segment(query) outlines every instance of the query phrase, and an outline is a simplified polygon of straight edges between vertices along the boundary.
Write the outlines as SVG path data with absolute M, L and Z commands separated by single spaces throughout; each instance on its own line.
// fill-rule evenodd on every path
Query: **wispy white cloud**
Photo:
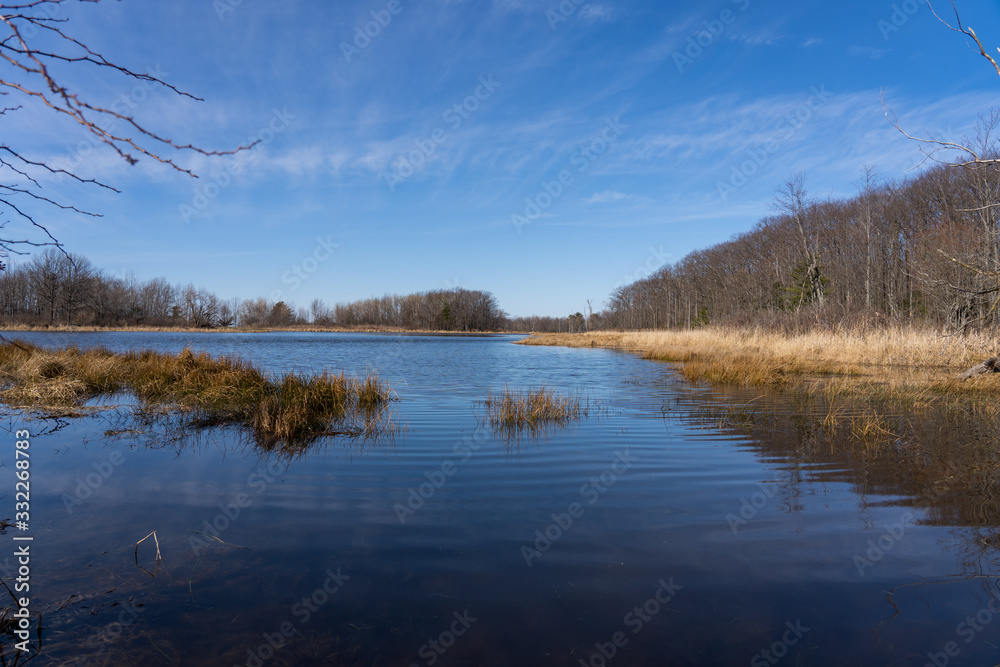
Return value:
M 628 197 L 628 195 L 618 191 L 608 190 L 602 192 L 596 193 L 589 198 L 586 202 L 588 204 L 611 203 L 609 202 L 619 201 Z
M 767 46 L 775 45 L 783 38 L 768 32 L 736 32 L 728 35 L 728 39 L 738 42 L 748 47 Z
M 294 177 L 315 173 L 327 165 L 331 164 L 329 159 L 319 147 L 310 146 L 297 148 L 276 156 L 270 160 L 270 165 L 274 168 Z
M 699 25 L 699 15 L 691 14 L 676 20 L 666 26 L 657 40 L 645 46 L 637 51 L 633 58 L 636 62 L 657 62 L 670 57 L 683 45 L 695 26 Z
M 594 23 L 599 22 L 608 22 L 613 21 L 614 11 L 611 6 L 603 4 L 588 4 L 580 8 L 578 14 L 580 19 L 585 21 Z
M 848 48 L 848 55 L 856 57 L 861 57 L 876 60 L 880 59 L 888 54 L 890 51 L 889 49 L 879 48 L 868 46 L 853 46 Z
M 525 12 L 534 12 L 538 10 L 538 4 L 529 0 L 493 0 L 493 4 L 496 9 L 506 12 L 514 11 Z

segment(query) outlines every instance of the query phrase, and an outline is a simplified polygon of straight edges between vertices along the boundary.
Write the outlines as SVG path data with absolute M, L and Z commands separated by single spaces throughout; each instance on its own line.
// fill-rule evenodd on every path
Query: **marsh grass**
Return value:
M 943 336 L 934 331 L 903 327 L 867 330 L 821 330 L 792 334 L 758 328 L 705 327 L 693 330 L 644 332 L 595 332 L 587 334 L 541 334 L 518 342 L 528 345 L 556 345 L 576 347 L 608 347 L 637 353 L 645 358 L 676 363 L 678 372 L 689 381 L 724 386 L 772 389 L 796 395 L 806 395 L 827 400 L 832 405 L 851 403 L 851 410 L 830 409 L 824 421 L 826 429 L 847 419 L 854 439 L 866 442 L 884 441 L 887 425 L 876 421 L 872 414 L 926 409 L 946 401 L 995 402 L 1000 396 L 1000 375 L 988 374 L 965 380 L 956 379 L 958 373 L 1000 352 L 1000 334 L 978 333 L 962 337 Z
M 0 345 L 0 400 L 15 407 L 53 411 L 72 409 L 96 398 L 127 392 L 137 397 L 148 414 L 186 412 L 197 427 L 236 424 L 249 429 L 260 444 L 307 442 L 324 435 L 361 435 L 369 431 L 393 396 L 389 387 L 374 374 L 359 379 L 342 373 L 311 376 L 291 374 L 272 379 L 247 361 L 234 357 L 214 357 L 186 349 L 176 355 L 147 351 L 113 352 L 100 347 L 82 351 L 75 347 L 50 350 L 22 342 L 8 342 Z
M 484 414 L 480 417 L 481 421 L 488 424 L 498 434 L 507 439 L 528 433 L 534 435 L 541 434 L 548 426 L 564 426 L 589 414 L 589 401 L 583 401 L 579 396 L 569 395 L 558 395 L 555 391 L 544 386 L 520 390 L 512 389 L 505 385 L 497 393 L 491 388 L 482 403 Z
M 611 347 L 636 352 L 647 358 L 685 364 L 689 379 L 701 379 L 739 386 L 786 386 L 800 375 L 831 375 L 853 377 L 866 377 L 883 372 L 885 368 L 932 369 L 944 380 L 1000 351 L 1000 334 L 978 333 L 962 337 L 944 337 L 933 331 L 900 327 L 874 330 L 817 330 L 806 333 L 790 334 L 758 328 L 705 327 L 693 330 L 642 332 L 597 332 L 586 334 L 542 334 L 518 342 L 529 345 L 557 345 L 575 347 Z

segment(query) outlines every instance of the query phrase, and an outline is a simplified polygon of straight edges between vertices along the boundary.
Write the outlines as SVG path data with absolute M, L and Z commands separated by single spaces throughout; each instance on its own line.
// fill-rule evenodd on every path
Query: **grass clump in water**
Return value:
M 100 347 L 83 351 L 73 347 L 50 350 L 22 342 L 8 342 L 0 345 L 0 400 L 14 406 L 48 410 L 78 407 L 89 399 L 129 391 L 147 406 L 165 406 L 193 414 L 197 426 L 237 424 L 250 429 L 259 443 L 303 443 L 324 435 L 360 435 L 368 431 L 368 425 L 392 399 L 391 389 L 375 375 L 359 378 L 326 373 L 316 376 L 290 374 L 274 379 L 246 361 L 235 357 L 214 357 L 186 349 L 176 355 L 150 351 L 116 353 Z
M 497 432 L 508 437 L 518 435 L 526 431 L 536 433 L 550 425 L 564 425 L 585 416 L 589 413 L 589 404 L 585 404 L 576 396 L 557 395 L 554 391 L 543 386 L 536 389 L 515 390 L 505 386 L 497 394 L 491 389 L 483 403 L 485 414 L 483 420 Z

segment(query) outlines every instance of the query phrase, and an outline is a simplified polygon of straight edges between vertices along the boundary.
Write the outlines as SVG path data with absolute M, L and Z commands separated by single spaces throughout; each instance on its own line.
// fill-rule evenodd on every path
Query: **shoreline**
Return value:
M 754 434 L 773 433 L 789 425 L 757 400 L 770 396 L 796 408 L 799 426 L 830 443 L 843 441 L 870 457 L 878 452 L 911 448 L 925 435 L 926 424 L 956 428 L 969 424 L 1000 433 L 1000 373 L 988 373 L 962 380 L 961 372 L 995 355 L 1000 346 L 1000 336 L 977 334 L 962 338 L 942 336 L 935 331 L 897 328 L 874 331 L 815 331 L 803 334 L 785 334 L 747 328 L 707 327 L 691 331 L 615 332 L 535 335 L 514 344 L 611 349 L 670 364 L 685 381 L 715 388 L 718 407 L 708 412 L 716 425 Z
M 756 328 L 706 327 L 692 330 L 665 331 L 599 332 L 568 334 L 535 334 L 515 344 L 613 349 L 639 354 L 642 358 L 676 364 L 678 372 L 691 382 L 706 382 L 713 385 L 798 390 L 812 393 L 873 395 L 877 393 L 885 397 L 931 400 L 934 396 L 1000 393 L 1000 380 L 992 373 L 964 380 L 958 374 L 997 354 L 1000 349 L 1000 335 L 975 334 L 964 337 L 946 337 L 932 330 L 898 327 L 866 331 L 816 331 L 800 334 L 788 334 Z
M 116 327 L 55 325 L 57 326 L 0 326 L 0 334 L 7 333 L 101 333 L 106 332 L 139 333 L 236 333 L 244 334 L 289 332 L 296 333 L 361 333 L 424 336 L 483 337 L 514 335 L 528 335 L 529 332 L 468 332 L 437 330 L 425 330 L 390 327 L 324 327 L 308 325 L 301 326 L 260 328 L 222 327 L 211 328 L 189 327 L 156 327 L 152 326 Z

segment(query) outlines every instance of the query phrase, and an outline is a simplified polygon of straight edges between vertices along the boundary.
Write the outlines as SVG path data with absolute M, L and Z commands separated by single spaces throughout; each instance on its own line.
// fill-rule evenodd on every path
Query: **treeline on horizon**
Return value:
M 809 198 L 801 173 L 782 185 L 774 199 L 774 214 L 759 221 L 752 229 L 725 242 L 692 253 L 644 278 L 619 288 L 610 295 L 601 325 L 623 329 L 690 328 L 708 324 L 757 325 L 779 328 L 906 322 L 924 323 L 954 332 L 1000 324 L 999 292 L 1000 249 L 997 213 L 1000 206 L 1000 177 L 997 163 L 975 163 L 965 165 L 941 164 L 899 182 L 881 180 L 871 167 L 863 170 L 856 197 L 819 201 Z M 992 143 L 979 153 L 991 160 L 1000 155 Z M 997 114 L 992 115 L 987 130 L 997 127 Z M 985 130 L 979 138 L 985 144 L 991 133 Z
M 24 262 L 12 264 L 0 273 L 0 317 L 3 325 L 40 326 L 69 325 L 119 327 L 138 326 L 200 328 L 245 328 L 290 327 L 299 325 L 357 327 L 397 327 L 411 329 L 457 331 L 502 331 L 509 323 L 492 293 L 459 288 L 424 292 L 402 296 L 390 295 L 328 306 L 320 299 L 314 299 L 308 308 L 296 308 L 294 304 L 262 298 L 244 299 L 221 299 L 207 289 L 182 284 L 172 285 L 164 277 L 142 282 L 133 275 L 115 276 L 97 268 L 86 257 L 49 248 Z
M 546 317 L 510 318 L 500 307 L 492 292 L 459 288 L 370 298 L 329 306 L 321 299 L 314 299 L 308 308 L 298 308 L 292 303 L 261 298 L 245 299 L 222 299 L 209 290 L 189 284 L 172 284 L 164 277 L 141 281 L 131 274 L 121 277 L 97 268 L 85 256 L 49 248 L 25 261 L 0 268 L 0 325 L 39 327 L 74 325 L 79 326 L 120 327 L 141 326 L 171 328 L 256 328 L 304 326 L 358 328 L 395 328 L 415 330 L 469 332 L 534 331 L 575 331 L 585 329 L 584 315 L 577 313 L 566 318 Z M 600 314 L 593 314 L 590 324 L 600 322 Z

